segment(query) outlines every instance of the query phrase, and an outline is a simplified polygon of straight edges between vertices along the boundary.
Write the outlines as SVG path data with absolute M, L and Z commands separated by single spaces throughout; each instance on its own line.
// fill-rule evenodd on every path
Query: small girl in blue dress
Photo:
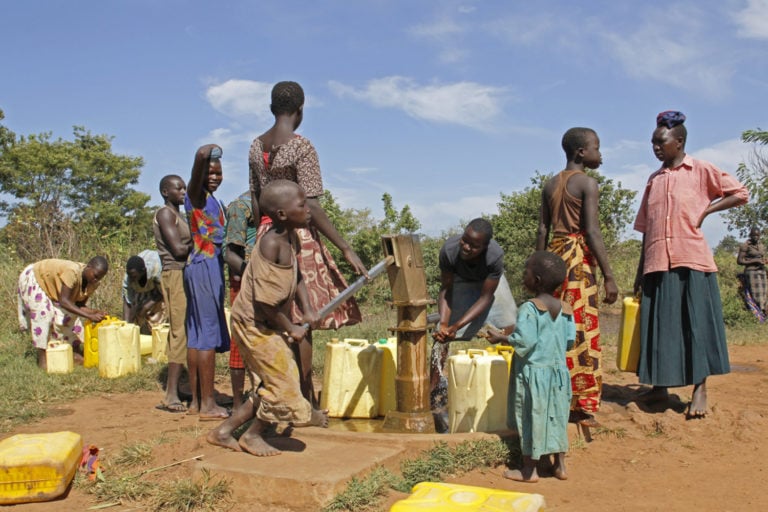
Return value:
M 562 480 L 566 479 L 565 454 L 568 449 L 567 426 L 572 393 L 569 372 L 566 362 L 566 350 L 572 347 L 576 334 L 576 330 L 571 307 L 553 296 L 553 292 L 564 282 L 566 271 L 565 263 L 558 255 L 545 251 L 535 251 L 526 262 L 522 283 L 536 297 L 520 306 L 515 331 L 509 336 L 489 327 L 487 337 L 493 343 L 509 343 L 515 348 L 509 387 L 507 424 L 519 433 L 523 458 L 522 469 L 506 469 L 503 476 L 513 480 L 532 483 L 538 481 L 537 464 L 542 456 L 549 460 L 549 455 L 554 454 L 554 476 Z

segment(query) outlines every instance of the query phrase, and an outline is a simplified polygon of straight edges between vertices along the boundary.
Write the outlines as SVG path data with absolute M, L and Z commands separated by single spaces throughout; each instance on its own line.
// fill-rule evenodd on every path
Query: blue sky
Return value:
M 408 203 L 427 234 L 436 235 L 478 215 L 494 213 L 501 194 L 522 190 L 536 171 L 557 172 L 565 165 L 559 139 L 572 126 L 592 126 L 602 138 L 603 173 L 629 189 L 641 190 L 648 175 L 658 167 L 649 143 L 657 112 L 673 108 L 688 115 L 688 152 L 732 172 L 753 150 L 738 139 L 744 129 L 767 128 L 768 66 L 768 0 L 704 0 L 683 2 L 547 1 L 543 2 L 400 0 L 342 1 L 236 0 L 213 2 L 174 0 L 53 1 L 27 0 L 3 3 L 0 42 L 6 51 L 0 74 L 0 106 L 6 113 L 5 125 L 20 135 L 50 131 L 56 137 L 72 139 L 72 125 L 83 125 L 94 133 L 113 135 L 114 152 L 145 158 L 139 189 L 152 194 L 152 204 L 162 203 L 156 185 L 164 174 L 177 173 L 188 179 L 196 147 L 212 141 L 224 147 L 224 183 L 217 195 L 227 203 L 247 188 L 247 154 L 250 141 L 270 126 L 269 91 L 277 80 L 295 80 L 302 84 L 308 97 L 301 131 L 318 148 L 325 186 L 344 208 L 370 208 L 377 219 L 382 216 L 381 195 L 388 191 L 398 209 Z M 721 219 L 710 218 L 704 228 L 713 246 L 725 235 Z

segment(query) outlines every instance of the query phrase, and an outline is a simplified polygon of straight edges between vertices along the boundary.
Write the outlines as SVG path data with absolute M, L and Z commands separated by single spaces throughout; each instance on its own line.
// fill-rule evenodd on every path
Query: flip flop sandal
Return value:
M 180 401 L 177 402 L 167 403 L 161 403 L 155 406 L 156 409 L 171 413 L 187 413 L 187 407 Z

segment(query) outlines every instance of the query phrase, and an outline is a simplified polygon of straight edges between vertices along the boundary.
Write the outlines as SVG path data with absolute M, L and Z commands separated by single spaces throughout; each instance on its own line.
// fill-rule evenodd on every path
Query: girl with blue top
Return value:
M 549 456 L 554 453 L 554 476 L 561 480 L 566 480 L 565 454 L 568 449 L 567 426 L 572 395 L 569 371 L 566 362 L 566 351 L 572 347 L 576 336 L 576 329 L 571 306 L 554 297 L 553 293 L 564 281 L 567 269 L 563 260 L 556 254 L 546 251 L 535 251 L 526 262 L 522 284 L 536 296 L 519 307 L 515 331 L 507 337 L 497 329 L 489 328 L 487 337 L 493 343 L 511 344 L 515 348 L 508 397 L 508 426 L 519 433 L 523 462 L 522 469 L 507 469 L 502 476 L 513 480 L 532 483 L 538 481 L 537 463 L 544 456 L 548 465 L 552 463 Z
M 224 236 L 225 214 L 223 206 L 213 195 L 220 185 L 223 175 L 221 163 L 222 150 L 218 145 L 210 144 L 197 149 L 184 203 L 187 212 L 193 243 L 184 272 L 184 285 L 187 298 L 187 313 L 186 322 L 188 354 L 187 359 L 192 399 L 189 409 L 190 414 L 199 414 L 199 420 L 220 420 L 229 416 L 228 411 L 215 403 L 214 392 L 215 353 L 229 351 L 230 341 L 224 309 L 224 290 L 223 259 L 221 249 Z

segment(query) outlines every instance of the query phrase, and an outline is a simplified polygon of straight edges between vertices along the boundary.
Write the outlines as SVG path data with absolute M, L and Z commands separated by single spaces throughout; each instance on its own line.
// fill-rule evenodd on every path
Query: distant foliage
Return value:
M 49 257 L 81 259 L 95 254 L 92 242 L 101 248 L 116 243 L 122 246 L 151 241 L 151 212 L 146 206 L 150 196 L 131 188 L 138 183 L 143 160 L 139 158 L 112 154 L 111 136 L 92 134 L 83 127 L 73 127 L 74 140 L 52 139 L 50 133 L 18 137 L 6 128 L 0 126 L 0 191 L 5 199 L 0 204 L 0 212 L 8 219 L 1 235 L 6 247 L 17 254 L 22 261 L 34 261 Z
M 725 238 L 714 251 L 714 256 L 718 271 L 718 283 L 720 288 L 724 322 L 728 327 L 750 325 L 759 323 L 756 318 L 746 307 L 741 292 L 737 275 L 743 271 L 743 267 L 737 264 L 738 245 Z
M 140 157 L 116 155 L 112 151 L 112 136 L 94 135 L 82 127 L 73 127 L 74 140 L 52 139 L 49 133 L 19 136 L 4 126 L 0 125 L 0 210 L 7 222 L 0 230 L 0 242 L 4 247 L 6 256 L 19 271 L 27 264 L 46 258 L 61 258 L 84 262 L 96 255 L 105 255 L 110 262 L 111 269 L 90 305 L 107 309 L 114 314 L 121 310 L 120 299 L 123 265 L 129 256 L 154 245 L 152 230 L 152 209 L 147 206 L 150 196 L 133 188 L 138 182 L 143 161 Z M 5 118 L 0 109 L 0 120 Z
M 729 228 L 738 230 L 740 236 L 746 237 L 751 227 L 755 226 L 762 229 L 768 226 L 768 157 L 760 146 L 753 150 L 748 162 L 741 163 L 736 172 L 737 177 L 749 190 L 750 198 L 749 203 L 741 207 L 731 209 L 723 214 L 728 223 Z M 755 143 L 761 146 L 768 145 L 768 132 L 759 130 L 748 130 L 742 133 L 742 141 L 746 143 Z

